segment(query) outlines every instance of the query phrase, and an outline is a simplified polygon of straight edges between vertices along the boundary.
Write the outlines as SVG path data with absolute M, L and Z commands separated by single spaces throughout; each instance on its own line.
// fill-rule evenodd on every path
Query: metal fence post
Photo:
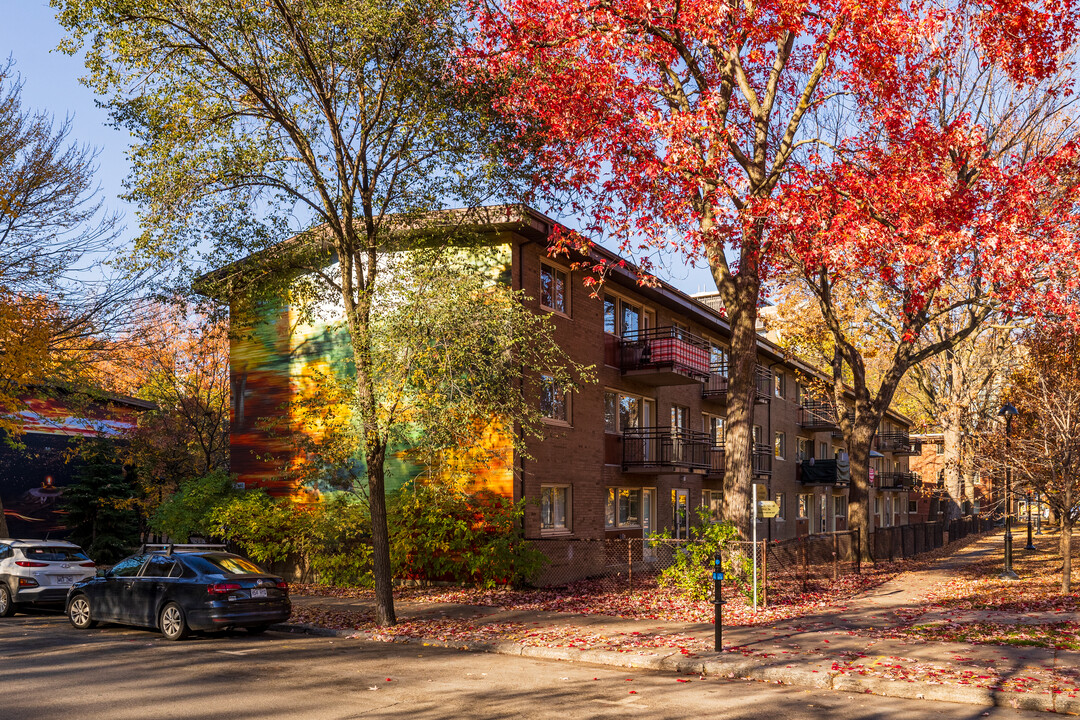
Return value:
M 768 572 L 767 568 L 768 556 L 768 548 L 766 539 L 761 541 L 762 549 L 762 604 L 763 608 L 767 608 L 768 578 Z
M 633 596 L 633 574 L 632 551 L 633 539 L 628 539 L 628 572 L 629 594 Z
M 833 549 L 832 553 L 833 561 L 833 582 L 837 581 L 839 572 L 838 567 L 839 541 L 839 537 L 837 534 L 833 534 Z

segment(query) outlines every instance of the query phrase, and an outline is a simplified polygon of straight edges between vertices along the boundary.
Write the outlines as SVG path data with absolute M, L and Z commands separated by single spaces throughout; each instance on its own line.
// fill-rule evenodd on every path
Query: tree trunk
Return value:
M 376 625 L 387 626 L 396 624 L 396 616 L 393 599 L 392 570 L 390 556 L 385 487 L 385 453 L 380 447 L 367 456 L 369 492 L 369 503 L 372 526 L 373 551 L 372 556 L 376 611 Z
M 1 497 L 0 499 L 0 538 L 8 538 L 10 536 L 3 505 Z
M 963 429 L 960 409 L 951 405 L 943 415 L 942 420 L 944 451 L 942 459 L 944 465 L 946 497 L 945 520 L 949 522 L 960 517 L 963 498 L 961 491 L 962 467 L 962 441 Z
M 868 426 L 864 423 L 859 423 L 853 428 L 852 435 L 847 441 L 851 477 L 848 500 L 849 529 L 859 531 L 859 552 L 863 561 L 872 560 L 871 549 L 871 533 L 873 528 L 871 521 L 871 507 L 869 493 L 869 460 L 872 441 L 876 425 Z
M 723 484 L 722 516 L 733 523 L 745 539 L 751 535 L 750 521 L 751 489 L 754 478 L 752 460 L 752 434 L 754 405 L 756 394 L 757 337 L 756 330 L 756 305 L 750 301 L 745 306 L 728 310 L 732 335 L 725 434 L 725 472 Z
M 1071 593 L 1071 545 L 1072 523 L 1066 522 L 1062 522 L 1060 541 L 1060 550 L 1063 561 L 1061 584 L 1061 589 L 1062 593 Z

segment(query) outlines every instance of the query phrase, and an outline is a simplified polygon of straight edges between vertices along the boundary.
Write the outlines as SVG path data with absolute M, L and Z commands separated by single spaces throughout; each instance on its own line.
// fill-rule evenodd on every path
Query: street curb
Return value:
M 513 642 L 493 643 L 452 641 L 430 638 L 395 638 L 368 631 L 327 629 L 311 625 L 285 623 L 272 626 L 272 630 L 296 634 L 410 644 L 559 661 L 578 662 L 613 667 L 652 670 L 746 680 L 879 696 L 1051 712 L 1080 716 L 1080 698 L 1065 698 L 1052 692 L 1045 695 L 999 691 L 958 684 L 912 682 L 867 676 L 843 674 L 831 669 L 831 664 L 817 663 L 810 665 L 773 665 L 739 656 L 732 657 L 690 658 L 678 652 L 650 654 L 636 654 L 604 650 L 533 646 Z

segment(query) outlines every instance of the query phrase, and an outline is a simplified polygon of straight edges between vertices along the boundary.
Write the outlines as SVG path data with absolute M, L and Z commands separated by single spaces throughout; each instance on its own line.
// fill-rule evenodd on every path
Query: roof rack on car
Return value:
M 164 544 L 144 544 L 141 546 L 140 553 L 157 552 L 163 552 L 166 554 L 172 554 L 175 552 L 193 552 L 217 550 L 226 550 L 225 544 L 198 543 L 199 544 L 182 544 L 166 543 Z

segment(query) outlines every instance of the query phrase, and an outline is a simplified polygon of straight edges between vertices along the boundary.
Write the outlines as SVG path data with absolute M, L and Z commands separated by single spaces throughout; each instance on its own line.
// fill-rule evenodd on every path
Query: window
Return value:
M 116 577 L 133 577 L 137 575 L 146 557 L 145 555 L 141 555 L 128 558 L 116 564 L 109 572 L 109 576 Z
M 567 298 L 567 272 L 542 263 L 540 273 L 540 302 L 543 307 L 564 314 L 569 314 Z
M 819 445 L 817 459 L 822 460 L 826 460 L 831 459 L 829 453 L 829 444 L 825 442 L 819 442 Z
M 809 514 L 812 501 L 812 494 L 798 494 L 798 519 L 805 520 L 809 518 Z
M 653 423 L 653 401 L 648 398 L 620 393 L 608 390 L 605 394 L 605 404 L 604 411 L 605 431 L 611 433 L 618 433 L 627 428 L 650 427 Z
M 176 562 L 171 558 L 160 555 L 152 555 L 147 562 L 142 573 L 142 577 L 172 577 L 176 568 Z
M 786 458 L 786 434 L 779 431 L 775 433 L 774 440 L 774 457 L 782 460 Z
M 797 440 L 797 445 L 796 462 L 802 462 L 808 460 L 809 456 L 810 439 L 800 437 Z
M 721 508 L 722 492 L 713 490 L 702 490 L 702 507 L 708 510 L 710 522 L 720 522 L 721 518 Z
M 844 495 L 833 495 L 834 511 L 834 516 L 837 518 L 846 518 L 848 514 L 848 498 Z
M 779 508 L 779 512 L 775 518 L 776 522 L 784 522 L 786 515 L 786 495 L 783 493 L 777 493 L 775 496 L 775 501 Z
M 908 513 L 913 514 L 918 512 L 918 504 L 916 500 L 909 500 L 908 505 Z
M 13 556 L 13 551 L 11 547 L 7 545 L 0 545 L 0 560 L 9 558 Z
M 606 507 L 606 527 L 610 529 L 631 528 L 641 528 L 642 489 L 638 488 L 608 488 Z
M 685 431 L 689 430 L 689 408 L 672 404 L 670 418 L 670 425 L 673 430 Z
M 943 442 L 940 442 L 935 445 L 936 450 L 936 454 L 943 455 L 945 451 L 945 447 Z
M 880 515 L 881 511 L 881 497 L 874 497 L 874 515 Z
M 754 445 L 759 445 L 762 441 L 763 433 L 761 425 L 754 425 L 752 429 L 752 438 Z
M 570 486 L 541 486 L 541 532 L 567 532 L 571 529 L 570 520 Z
M 542 376 L 540 404 L 542 416 L 547 419 L 563 422 L 569 422 L 569 395 L 549 376 Z
M 725 436 L 724 417 L 707 414 L 703 414 L 703 427 L 714 447 L 723 447 Z
M 725 347 L 714 344 L 710 344 L 710 370 L 722 376 L 727 376 L 728 368 L 728 353 Z
M 785 390 L 786 392 L 785 373 L 776 370 L 773 377 L 774 391 L 775 398 L 783 399 L 786 395 Z
M 604 295 L 604 332 L 633 340 L 638 336 L 639 331 L 647 329 L 651 326 L 651 316 L 649 311 L 644 310 L 641 306 L 611 295 Z

